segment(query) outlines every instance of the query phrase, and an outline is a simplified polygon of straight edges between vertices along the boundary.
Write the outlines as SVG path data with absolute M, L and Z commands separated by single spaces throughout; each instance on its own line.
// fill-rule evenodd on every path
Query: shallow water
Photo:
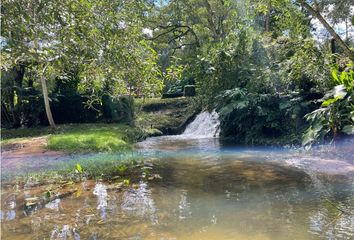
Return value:
M 238 239 L 263 239 L 354 239 L 354 169 L 350 151 L 345 154 L 338 154 L 319 151 L 311 153 L 272 148 L 253 148 L 237 147 L 220 142 L 216 139 L 196 139 L 185 140 L 175 137 L 161 137 L 149 139 L 137 145 L 145 159 L 146 167 L 156 178 L 149 180 L 143 177 L 132 183 L 127 187 L 120 187 L 114 182 L 102 182 L 89 180 L 64 186 L 57 183 L 39 186 L 30 182 L 23 186 L 4 186 L 1 195 L 1 226 L 3 239 Z M 47 191 L 70 193 L 65 196 L 24 208 L 25 200 L 35 197 L 43 199 L 43 193 Z

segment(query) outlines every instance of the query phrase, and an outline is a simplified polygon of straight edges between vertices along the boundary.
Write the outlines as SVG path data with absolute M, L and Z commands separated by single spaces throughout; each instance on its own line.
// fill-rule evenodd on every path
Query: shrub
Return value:
M 313 111 L 305 116 L 306 120 L 310 123 L 310 125 L 304 134 L 302 144 L 305 146 L 310 146 L 315 143 L 330 139 L 334 140 L 336 136 L 344 134 L 350 135 L 354 135 L 354 72 L 351 65 L 348 65 L 348 69 L 346 71 L 342 71 L 338 77 L 337 69 L 332 71 L 333 80 L 337 85 L 332 90 L 328 91 L 324 98 L 321 99 L 322 103 L 321 107 Z
M 133 97 L 127 96 L 122 96 L 118 98 L 114 99 L 108 95 L 104 95 L 102 98 L 102 104 L 103 104 L 102 108 L 103 118 L 108 122 L 123 123 L 132 124 L 134 119 L 134 101 Z
M 234 138 L 237 142 L 245 144 L 282 144 L 299 143 L 300 138 L 298 132 L 301 132 L 305 123 L 302 119 L 306 112 L 313 107 L 311 101 L 304 101 L 303 97 L 297 92 L 286 94 L 264 94 L 250 93 L 244 89 L 236 88 L 225 92 L 217 98 L 219 98 L 220 106 L 218 109 L 221 121 L 221 136 Z

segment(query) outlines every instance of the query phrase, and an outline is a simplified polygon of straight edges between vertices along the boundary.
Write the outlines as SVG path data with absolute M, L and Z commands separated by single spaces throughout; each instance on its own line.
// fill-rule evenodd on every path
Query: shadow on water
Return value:
M 1 204 L 1 226 L 3 239 L 241 239 L 354 239 L 354 181 L 350 160 L 336 157 L 335 153 L 327 154 L 320 151 L 309 153 L 287 149 L 269 148 L 254 148 L 235 146 L 220 142 L 216 139 L 193 139 L 186 140 L 175 137 L 160 137 L 149 139 L 137 145 L 139 157 L 145 159 L 145 167 L 149 174 L 159 176 L 148 180 L 143 176 L 123 186 L 120 179 L 109 181 L 84 180 L 80 182 L 67 184 L 55 183 L 40 185 L 28 184 L 3 188 Z M 332 168 L 338 165 L 346 170 Z

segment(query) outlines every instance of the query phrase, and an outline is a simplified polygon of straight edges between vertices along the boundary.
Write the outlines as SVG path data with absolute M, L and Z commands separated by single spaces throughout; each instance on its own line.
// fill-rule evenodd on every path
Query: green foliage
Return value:
M 102 107 L 95 105 L 96 109 L 88 108 L 85 104 L 88 98 L 78 94 L 68 95 L 62 95 L 52 94 L 50 96 L 52 100 L 51 108 L 53 116 L 57 124 L 74 123 L 92 123 L 97 122 L 100 116 Z M 43 116 L 43 113 L 37 117 L 45 119 Z M 44 125 L 47 123 L 43 120 L 40 124 Z
M 94 108 L 101 103 L 102 96 L 106 94 L 113 96 L 128 93 L 132 95 L 159 95 L 163 87 L 163 83 L 159 66 L 157 66 L 157 54 L 151 46 L 151 42 L 147 41 L 143 32 L 145 28 L 144 24 L 150 8 L 145 2 L 135 1 L 117 1 L 113 3 L 107 0 L 97 1 L 50 1 L 35 0 L 21 1 L 3 1 L 2 8 L 6 10 L 1 12 L 2 26 L 1 30 L 2 42 L 1 57 L 5 60 L 1 67 L 3 71 L 21 64 L 25 65 L 26 70 L 34 73 L 34 80 L 45 79 L 49 86 L 50 92 L 55 82 L 65 82 L 64 87 L 72 85 L 86 98 L 88 107 Z M 68 95 L 68 89 L 54 89 L 57 93 Z M 12 101 L 2 97 L 2 102 L 10 102 Z
M 132 124 L 134 120 L 134 101 L 133 97 L 127 96 L 123 96 L 116 98 L 112 99 L 109 95 L 104 95 L 102 99 L 102 101 L 103 107 L 102 105 L 103 118 L 108 122 L 110 122 Z
M 128 166 L 127 166 L 123 164 L 118 166 L 117 165 L 117 170 L 119 174 L 123 174 L 128 170 Z
M 312 111 L 313 101 L 321 97 L 331 86 L 342 85 L 345 89 L 338 87 L 323 99 L 322 110 L 316 111 L 310 119 L 322 119 L 309 135 L 313 138 L 339 131 L 350 133 L 352 129 L 350 122 L 337 119 L 347 119 L 351 113 L 352 71 L 333 72 L 334 81 L 330 80 L 329 65 L 339 61 L 342 49 L 338 49 L 338 56 L 332 56 L 325 38 L 321 44 L 312 38 L 310 17 L 299 1 L 281 0 L 242 1 L 224 0 L 187 0 L 154 2 L 150 1 L 127 1 L 119 0 L 79 1 L 7 0 L 2 3 L 2 56 L 1 70 L 5 73 L 2 83 L 2 118 L 9 126 L 12 121 L 14 126 L 43 124 L 43 103 L 37 78 L 47 82 L 54 117 L 59 123 L 70 122 L 92 122 L 101 120 L 132 124 L 134 120 L 133 108 L 139 109 L 135 122 L 150 134 L 156 135 L 175 127 L 190 113 L 163 109 L 167 103 L 143 104 L 144 111 L 133 105 L 131 97 L 159 97 L 162 91 L 172 93 L 182 92 L 184 85 L 196 84 L 198 97 L 207 109 L 218 107 L 223 118 L 224 136 L 231 136 L 235 134 L 246 142 L 255 142 L 259 133 L 263 138 L 293 136 L 302 126 L 302 117 L 306 111 Z M 82 140 L 77 135 L 66 138 L 68 145 L 74 145 L 74 139 L 78 138 L 78 144 L 85 149 L 92 144 L 104 151 L 124 146 L 124 142 L 114 142 L 112 137 L 103 132 L 102 139 L 97 135 Z M 335 23 L 350 19 L 352 15 L 349 10 L 350 1 L 346 0 L 329 8 L 335 1 L 319 1 L 318 12 L 327 10 L 331 13 L 327 17 Z M 287 119 L 296 119 L 293 124 L 287 125 Z M 112 146 L 100 143 L 107 138 Z M 163 114 L 155 114 L 161 107 Z M 323 127 L 326 121 L 331 123 L 327 127 Z
M 332 72 L 332 76 L 334 80 L 334 82 L 338 85 L 342 85 L 344 86 L 346 91 L 351 92 L 349 91 L 353 91 L 354 85 L 354 73 L 353 69 L 349 69 L 348 71 L 343 71 L 338 75 L 338 71 L 335 69 L 333 69 Z M 354 67 L 350 64 L 348 64 L 347 67 Z
M 76 164 L 76 171 L 79 173 L 83 173 L 83 170 L 80 164 Z
M 123 183 L 125 186 L 129 186 L 130 182 L 130 180 L 129 179 L 125 179 L 124 178 Z
M 312 40 L 308 39 L 302 39 L 298 40 L 287 37 L 280 37 L 276 39 L 272 39 L 267 37 L 260 38 L 251 32 L 245 32 L 237 37 L 233 43 L 226 43 L 219 47 L 213 44 L 213 49 L 209 49 L 203 58 L 200 56 L 197 67 L 194 71 L 198 89 L 198 93 L 205 97 L 208 103 L 214 103 L 214 97 L 223 91 L 237 87 L 241 88 L 245 88 L 251 92 L 260 93 L 275 93 L 291 91 L 298 91 L 306 93 L 316 92 L 320 92 L 327 88 L 330 84 L 326 67 L 328 64 L 324 59 L 326 56 L 316 47 L 316 43 Z
M 183 93 L 184 89 L 184 86 L 191 84 L 195 81 L 194 80 L 190 78 L 185 77 L 179 80 L 178 80 L 172 84 L 167 92 L 169 94 Z
M 320 108 L 304 116 L 309 123 L 311 125 L 304 134 L 302 144 L 305 146 L 310 146 L 315 143 L 320 142 L 326 139 L 326 137 L 334 139 L 338 135 L 342 133 L 349 135 L 354 135 L 354 129 L 354 73 L 351 65 L 347 65 L 348 69 L 340 73 L 335 69 L 332 72 L 333 82 L 340 85 L 335 86 L 333 90 L 329 91 L 322 100 L 322 103 Z
M 244 89 L 237 88 L 225 91 L 220 97 L 223 101 L 218 110 L 221 120 L 221 136 L 235 138 L 236 142 L 247 144 L 294 144 L 299 143 L 299 133 L 303 127 L 302 117 L 306 111 L 311 107 L 311 103 L 304 100 L 299 93 L 279 94 L 264 94 L 250 93 Z
M 308 37 L 310 33 L 310 29 L 308 25 L 309 20 L 307 16 L 299 9 L 295 2 L 287 0 L 262 0 L 258 1 L 250 1 L 254 4 L 255 8 L 256 19 L 262 19 L 264 22 L 261 27 L 266 31 L 268 35 L 272 35 L 274 37 L 278 37 L 284 35 L 284 32 L 291 37 L 295 39 L 298 38 L 304 38 Z
M 175 90 L 171 90 L 171 86 L 176 85 L 180 85 L 181 80 L 183 71 L 184 71 L 184 66 L 176 66 L 172 65 L 168 67 L 163 74 L 165 87 L 168 89 L 168 93 L 173 93 L 177 92 Z M 180 92 L 182 92 L 181 90 Z

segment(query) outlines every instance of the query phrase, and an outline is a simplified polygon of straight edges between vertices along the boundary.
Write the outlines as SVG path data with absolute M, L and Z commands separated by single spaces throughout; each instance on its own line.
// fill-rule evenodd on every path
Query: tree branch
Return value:
M 189 33 L 191 33 L 193 36 L 195 40 L 197 47 L 201 46 L 200 45 L 198 37 L 192 28 L 192 27 L 185 25 L 181 25 L 178 24 L 174 25 L 169 25 L 165 26 L 163 25 L 159 25 L 158 28 L 165 29 L 169 29 L 169 30 L 166 31 L 154 37 L 149 40 L 155 40 L 161 37 L 162 36 L 177 30 L 178 29 L 183 28 L 187 28 L 187 31 L 180 33 L 182 34 L 177 35 L 172 39 L 169 40 L 169 43 L 175 39 L 179 38 L 188 34 Z M 170 30 L 169 28 L 171 28 Z
M 328 23 L 320 13 L 320 12 L 311 7 L 306 1 L 307 0 L 300 0 L 301 5 L 310 12 L 312 16 L 317 18 L 323 25 L 326 29 L 337 42 L 343 49 L 345 53 L 350 59 L 354 61 L 354 53 L 349 47 L 341 38 L 335 31 Z

